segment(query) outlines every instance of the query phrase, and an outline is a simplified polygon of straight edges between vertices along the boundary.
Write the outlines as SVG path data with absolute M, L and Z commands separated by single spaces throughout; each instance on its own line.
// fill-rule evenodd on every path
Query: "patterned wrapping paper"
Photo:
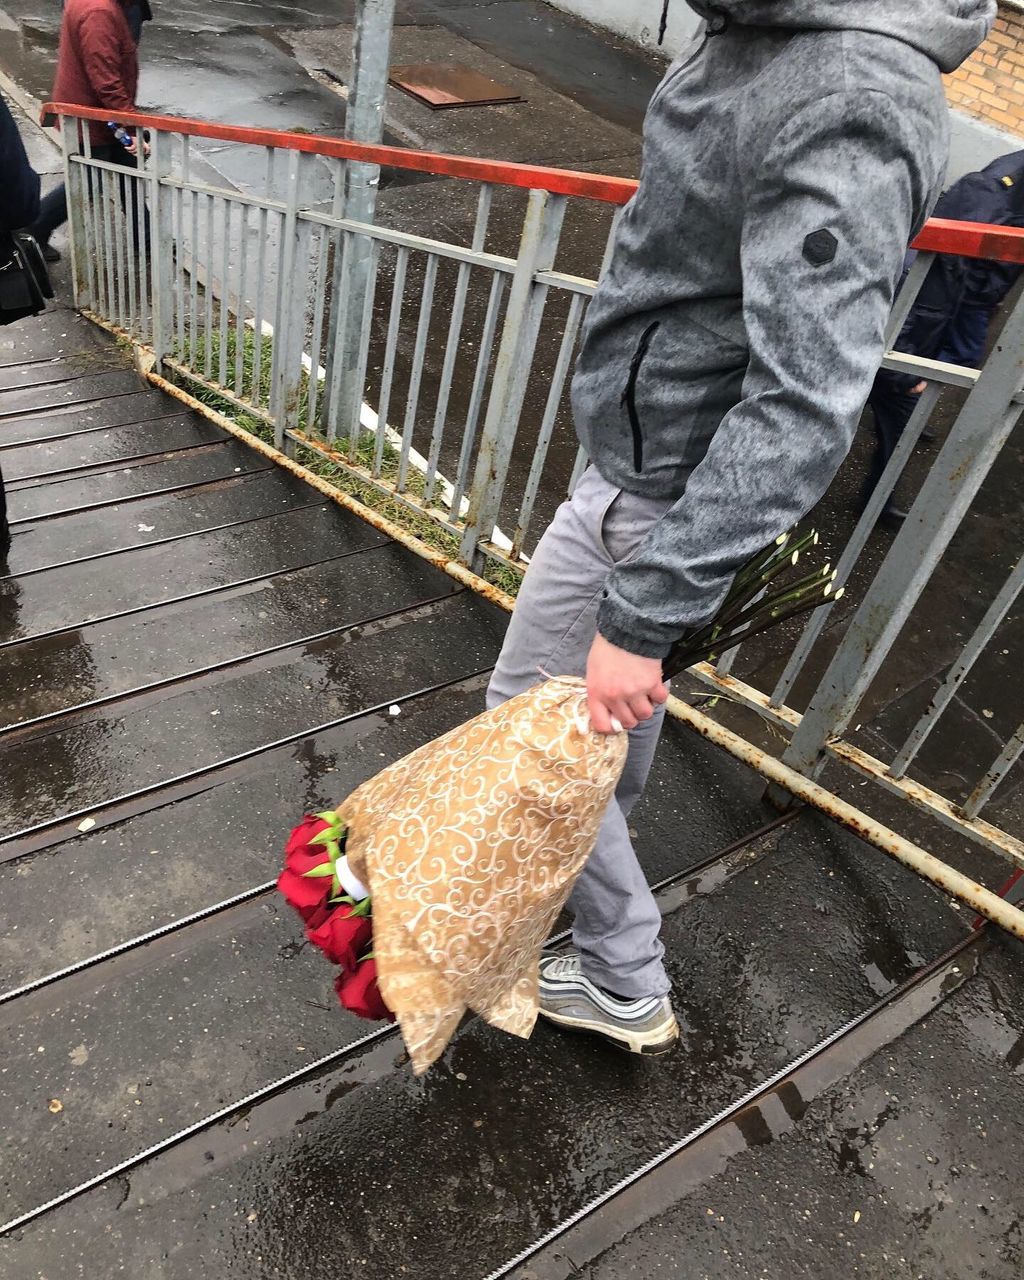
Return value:
M 348 825 L 346 852 L 353 872 L 370 887 L 373 902 L 374 946 L 381 992 L 399 1022 L 416 1074 L 424 1072 L 444 1050 L 467 1008 L 513 1035 L 529 1037 L 537 1017 L 539 952 L 595 842 L 598 828 L 626 760 L 627 735 L 599 735 L 590 731 L 582 680 L 553 678 L 459 727 L 391 765 L 337 807 Z

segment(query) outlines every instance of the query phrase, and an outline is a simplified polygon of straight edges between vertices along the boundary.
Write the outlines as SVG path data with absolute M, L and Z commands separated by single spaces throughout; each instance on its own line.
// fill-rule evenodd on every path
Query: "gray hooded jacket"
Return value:
M 652 99 L 645 125 L 642 179 L 620 225 L 610 266 L 589 309 L 573 389 L 573 406 L 580 439 L 600 473 L 619 488 L 675 502 L 630 560 L 611 573 L 599 616 L 599 630 L 613 644 L 645 656 L 662 657 L 682 632 L 713 617 L 739 565 L 801 519 L 820 499 L 846 454 L 883 348 L 883 332 L 908 242 L 923 224 L 939 192 L 948 153 L 948 115 L 939 74 L 957 66 L 984 38 L 996 14 L 993 0 L 689 0 L 708 20 L 709 35 L 697 53 L 673 65 Z

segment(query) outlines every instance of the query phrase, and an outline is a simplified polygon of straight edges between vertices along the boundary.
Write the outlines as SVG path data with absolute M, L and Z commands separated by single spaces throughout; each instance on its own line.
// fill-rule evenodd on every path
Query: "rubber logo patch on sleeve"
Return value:
M 1001 177 L 1002 184 L 1008 188 L 1014 186 L 1014 181 L 1009 175 Z
M 807 235 L 803 243 L 803 257 L 814 266 L 819 266 L 829 263 L 834 259 L 838 245 L 837 237 L 827 229 L 820 229 Z

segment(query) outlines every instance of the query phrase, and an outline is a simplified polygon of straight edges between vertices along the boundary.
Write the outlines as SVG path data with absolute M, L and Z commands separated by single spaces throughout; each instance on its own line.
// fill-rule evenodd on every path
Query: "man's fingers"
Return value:
M 671 692 L 665 683 L 658 683 L 649 693 L 649 697 L 652 703 L 656 705 L 661 705 L 667 702 Z
M 615 731 L 611 723 L 611 718 L 609 712 L 603 704 L 595 699 L 591 698 L 588 701 L 588 708 L 590 717 L 591 727 L 596 733 L 609 734 Z
M 640 694 L 629 699 L 629 707 L 637 722 L 642 722 L 651 718 L 654 713 L 654 707 L 651 699 L 646 695 Z
M 623 698 L 619 698 L 607 704 L 607 709 L 611 718 L 619 722 L 622 729 L 629 731 L 636 727 L 638 720 L 629 701 Z

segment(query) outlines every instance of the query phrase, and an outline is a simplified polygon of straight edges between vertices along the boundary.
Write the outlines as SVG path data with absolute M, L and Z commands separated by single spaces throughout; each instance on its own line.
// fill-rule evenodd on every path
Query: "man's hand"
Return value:
M 924 392 L 927 386 L 927 381 L 922 380 L 910 389 L 909 394 L 914 395 L 919 395 Z
M 598 633 L 591 648 L 587 665 L 587 695 L 592 728 L 598 733 L 613 733 L 618 728 L 612 724 L 613 718 L 624 729 L 629 730 L 653 715 L 655 707 L 668 700 L 669 692 L 663 681 L 661 661 L 632 654 L 615 646 Z

